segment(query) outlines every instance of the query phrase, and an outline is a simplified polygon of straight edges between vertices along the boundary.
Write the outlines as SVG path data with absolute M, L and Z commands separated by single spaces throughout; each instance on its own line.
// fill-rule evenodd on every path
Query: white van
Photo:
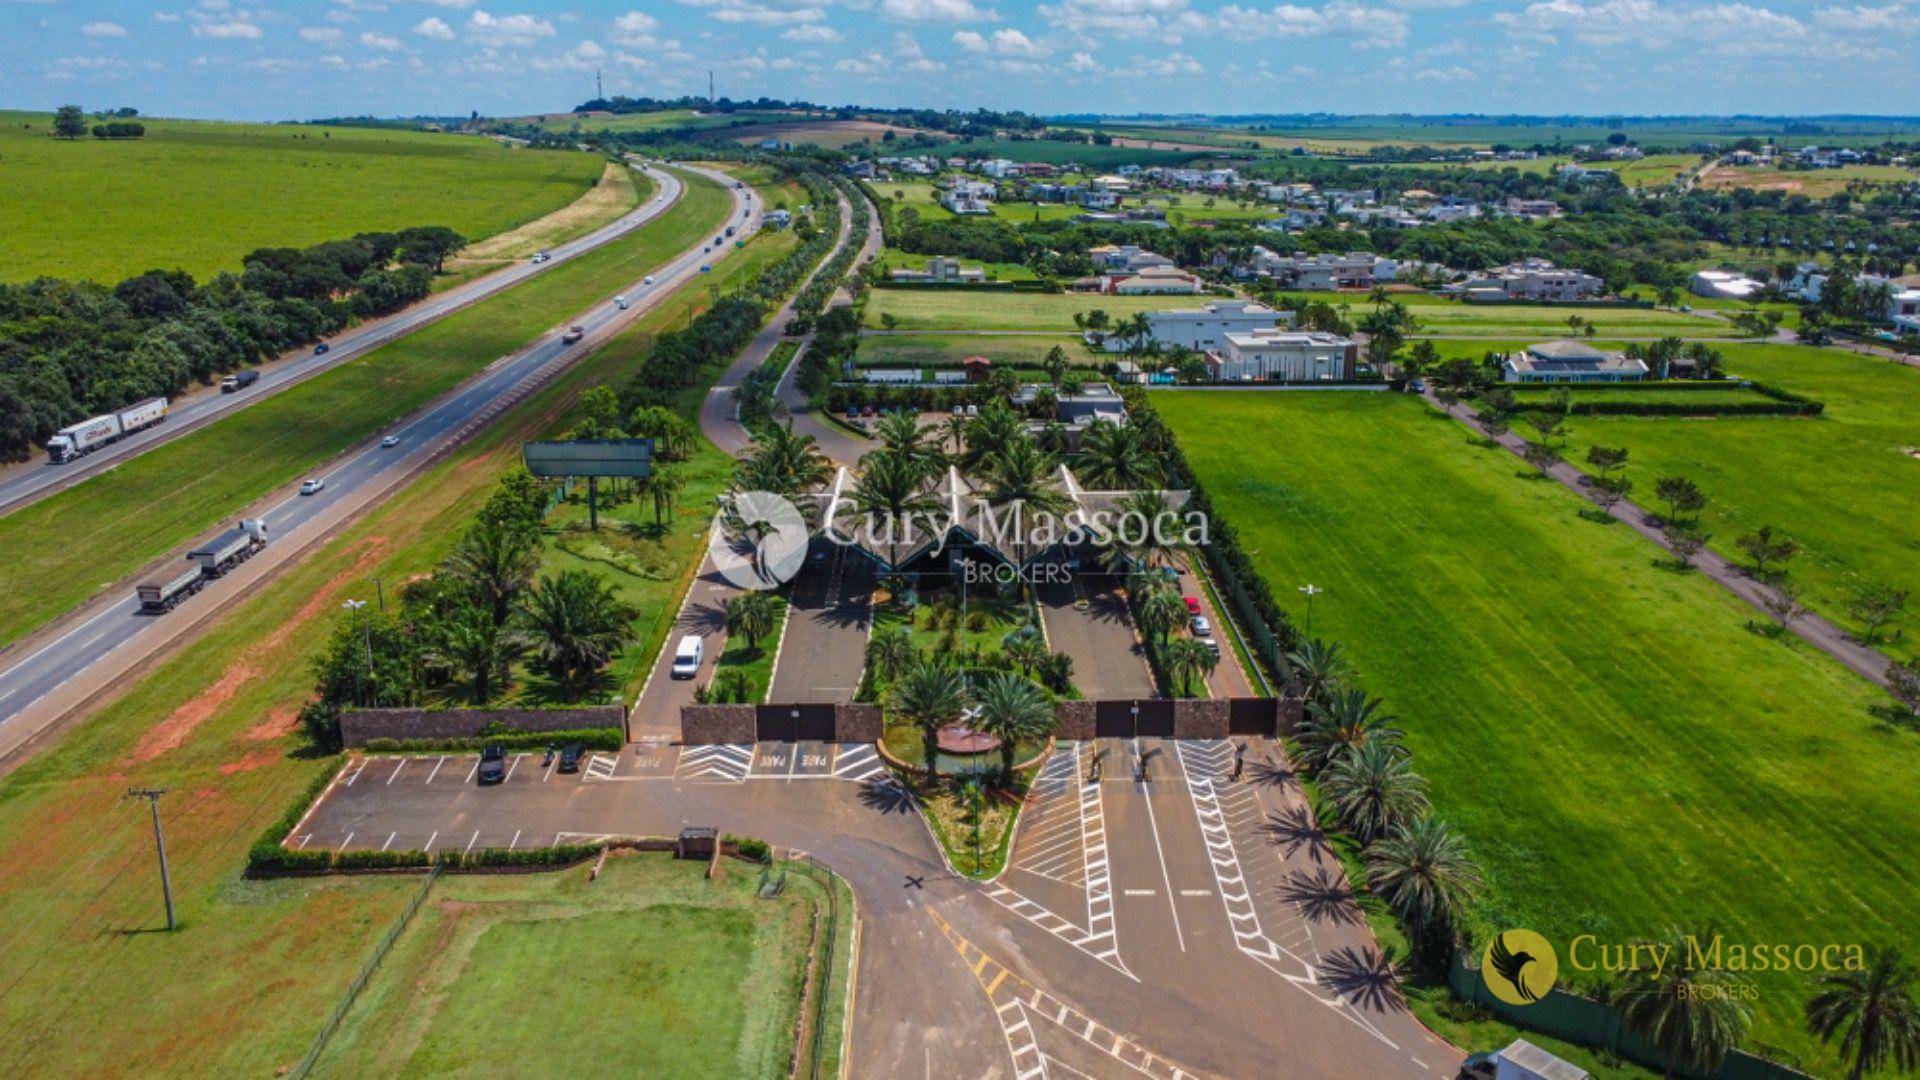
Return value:
M 675 679 L 691 679 L 697 676 L 704 658 L 704 648 L 702 639 L 699 635 L 689 634 L 682 637 L 677 646 L 671 671 L 671 677 Z

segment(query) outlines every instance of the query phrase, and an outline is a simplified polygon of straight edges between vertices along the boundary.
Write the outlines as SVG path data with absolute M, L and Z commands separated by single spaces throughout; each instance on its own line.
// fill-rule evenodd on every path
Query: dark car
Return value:
M 329 353 L 331 347 L 329 343 L 321 342 L 315 345 L 313 351 L 314 355 L 323 355 Z
M 560 772 L 566 773 L 578 772 L 581 758 L 584 752 L 584 746 L 577 742 L 566 745 L 561 751 L 558 768 Z
M 1496 1052 L 1481 1052 L 1470 1056 L 1462 1065 L 1458 1074 L 1459 1080 L 1491 1080 L 1495 1076 L 1499 1058 Z
M 507 754 L 504 748 L 496 744 L 485 747 L 482 752 L 477 774 L 478 782 L 483 785 L 500 783 L 504 781 L 507 769 Z

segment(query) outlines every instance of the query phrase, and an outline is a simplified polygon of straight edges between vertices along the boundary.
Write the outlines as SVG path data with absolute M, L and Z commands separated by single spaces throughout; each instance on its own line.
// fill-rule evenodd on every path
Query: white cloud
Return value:
M 1001 56 L 1027 58 L 1032 58 L 1047 55 L 1051 50 L 1031 39 L 1020 30 L 1008 28 L 994 31 L 991 38 L 995 52 Z
M 1079 73 L 1094 74 L 1105 70 L 1103 66 L 1091 53 L 1084 51 L 1078 51 L 1073 54 L 1068 64 L 1069 70 Z
M 681 4 L 707 9 L 709 18 L 725 23 L 770 26 L 815 23 L 825 20 L 826 13 L 817 0 L 679 0 Z
M 1186 11 L 1188 0 L 1066 0 L 1058 5 L 1041 4 L 1038 9 L 1040 15 L 1058 28 L 1088 37 L 1107 36 L 1138 38 L 1157 36 L 1166 37 L 1170 20 Z
M 413 32 L 419 36 L 438 41 L 452 41 L 456 36 L 451 26 L 437 16 L 431 16 L 416 24 L 413 28 Z
M 596 60 L 604 58 L 607 54 L 605 49 L 592 40 L 583 40 L 573 51 L 573 55 L 588 60 Z
M 1843 32 L 1890 33 L 1912 33 L 1915 29 L 1915 21 L 1903 5 L 1896 4 L 1880 7 L 1863 6 L 1822 8 L 1814 12 L 1814 21 L 1823 27 Z
M 543 38 L 552 37 L 556 32 L 552 22 L 526 14 L 495 16 L 483 10 L 475 10 L 469 17 L 466 29 L 469 36 L 497 47 L 523 47 L 531 45 Z
M 180 14 L 171 12 L 154 12 L 152 18 L 154 21 L 162 23 L 177 23 L 181 21 L 182 17 Z
M 986 54 L 989 50 L 989 46 L 985 37 L 976 31 L 968 30 L 954 32 L 951 39 L 953 43 L 965 52 L 976 54 Z
M 80 32 L 85 36 L 92 38 L 123 38 L 129 35 L 126 28 L 116 23 L 108 21 L 98 21 L 88 23 L 80 27 Z
M 310 43 L 321 44 L 332 44 L 337 43 L 344 39 L 344 32 L 335 27 L 307 27 L 299 30 L 298 34 L 301 39 Z
M 1158 77 L 1187 76 L 1203 74 L 1205 69 L 1195 58 L 1182 52 L 1174 51 L 1156 57 L 1138 58 L 1137 67 L 1146 74 Z
M 1742 54 L 1779 50 L 1806 34 L 1806 25 L 1791 16 L 1741 3 L 1724 3 L 1665 8 L 1653 0 L 1603 0 L 1597 3 L 1584 3 L 1580 0 L 1539 0 L 1520 11 L 1495 14 L 1494 21 L 1515 36 L 1544 44 L 1557 43 L 1563 35 L 1585 45 L 1600 47 L 1631 43 L 1644 48 L 1713 46 L 1722 52 Z
M 906 21 L 953 22 L 988 21 L 998 18 L 994 12 L 980 8 L 970 0 L 881 0 L 879 11 L 886 17 Z
M 811 24 L 792 27 L 782 32 L 781 37 L 786 40 L 806 43 L 829 44 L 842 40 L 843 36 L 839 31 L 823 24 Z
M 384 51 L 399 51 L 404 47 L 397 37 L 379 34 L 370 31 L 360 34 L 359 39 L 362 44 L 368 47 Z
M 445 8 L 456 9 L 465 9 L 473 6 L 479 0 L 420 0 L 422 2 Z
M 240 39 L 253 40 L 263 37 L 263 31 L 255 24 L 242 20 L 210 21 L 196 22 L 192 29 L 193 36 L 216 39 Z
M 1228 5 L 1206 17 L 1192 12 L 1182 17 L 1186 25 L 1240 38 L 1276 37 L 1281 38 L 1350 37 L 1367 46 L 1396 46 L 1405 42 L 1410 32 L 1410 19 L 1401 12 L 1338 0 L 1320 9 L 1285 3 L 1265 10 Z

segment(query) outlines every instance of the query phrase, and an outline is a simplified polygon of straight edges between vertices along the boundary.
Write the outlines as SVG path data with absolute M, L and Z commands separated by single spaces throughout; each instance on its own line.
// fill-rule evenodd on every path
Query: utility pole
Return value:
M 375 575 L 370 578 L 376 586 L 379 610 L 384 613 L 384 577 L 379 575 Z
M 711 107 L 716 101 L 715 87 L 713 71 L 710 69 L 708 73 L 709 77 L 709 103 Z
M 170 877 L 160 817 L 158 811 L 158 799 L 167 789 L 136 789 L 129 790 L 127 798 L 144 798 L 149 801 L 163 889 L 168 931 L 174 931 L 177 927 L 170 883 Z
M 365 652 L 365 677 L 370 682 L 372 678 L 372 668 L 370 634 L 370 625 L 363 613 L 365 602 L 361 600 L 349 600 L 343 603 L 343 608 L 352 612 L 361 621 L 363 632 L 363 640 Z M 356 672 L 356 702 L 362 708 L 366 707 L 364 687 L 360 672 Z
M 596 81 L 596 100 L 604 102 L 605 98 L 601 71 L 600 67 L 596 67 L 595 77 Z

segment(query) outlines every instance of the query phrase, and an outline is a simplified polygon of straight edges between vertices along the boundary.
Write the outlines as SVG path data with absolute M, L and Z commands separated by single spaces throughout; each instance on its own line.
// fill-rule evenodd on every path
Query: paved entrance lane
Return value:
M 778 703 L 827 703 L 852 701 L 862 677 L 871 622 L 871 595 L 875 580 L 873 563 L 845 546 L 816 540 L 813 553 L 792 588 L 790 609 L 767 700 Z

